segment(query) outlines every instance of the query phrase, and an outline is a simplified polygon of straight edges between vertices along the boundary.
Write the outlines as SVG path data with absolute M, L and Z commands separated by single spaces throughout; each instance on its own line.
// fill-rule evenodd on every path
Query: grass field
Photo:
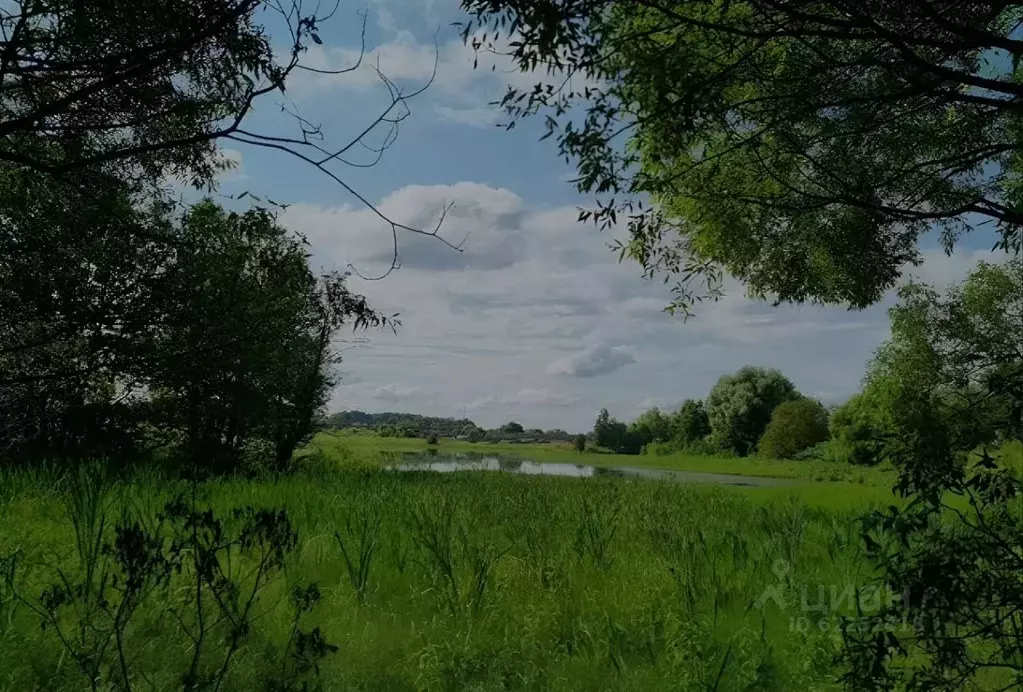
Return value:
M 323 597 L 310 619 L 339 650 L 324 660 L 319 680 L 328 690 L 656 690 L 779 690 L 832 688 L 836 672 L 837 612 L 852 613 L 848 589 L 870 578 L 858 546 L 854 511 L 813 507 L 796 499 L 747 490 L 644 481 L 525 477 L 502 474 L 399 474 L 381 471 L 346 471 L 268 480 L 223 480 L 198 486 L 196 502 L 226 516 L 240 506 L 286 507 L 300 538 L 283 571 L 259 596 L 257 619 L 233 661 L 223 689 L 256 690 L 270 675 L 267 652 L 281 649 L 289 638 L 290 612 L 283 594 L 293 586 L 316 581 Z M 65 507 L 69 492 L 51 479 L 8 477 L 0 518 L 4 527 L 0 554 L 20 553 L 12 585 L 31 603 L 57 577 L 56 563 L 75 574 L 77 555 Z M 7 690 L 88 689 L 52 628 L 41 629 L 38 615 L 13 598 L 10 584 L 0 599 L 0 688 Z M 177 689 L 194 645 L 168 614 L 189 580 L 178 575 L 167 592 L 153 597 L 140 608 L 124 638 L 138 669 L 137 689 Z M 111 494 L 110 515 L 150 524 L 165 501 L 188 487 L 176 481 L 142 477 Z M 369 572 L 348 571 L 340 545 L 370 564 Z M 69 614 L 64 626 L 72 633 L 79 623 Z M 765 593 L 782 597 L 760 603 Z
M 305 451 L 297 473 L 280 477 L 223 479 L 192 485 L 149 470 L 101 487 L 92 476 L 45 471 L 0 473 L 0 690 L 181 690 L 184 671 L 196 668 L 195 689 L 278 690 L 303 688 L 269 684 L 287 672 L 310 675 L 317 663 L 324 690 L 837 690 L 840 616 L 854 615 L 853 592 L 876 604 L 870 564 L 861 549 L 856 518 L 872 505 L 894 501 L 883 470 L 849 481 L 818 481 L 802 462 L 583 454 L 550 445 L 508 446 L 521 457 L 544 461 L 643 465 L 716 472 L 778 475 L 796 480 L 788 487 L 736 488 L 602 477 L 568 478 L 477 472 L 446 474 L 381 470 L 388 453 L 423 450 L 422 441 L 323 435 Z M 161 539 L 159 554 L 173 555 L 171 540 L 181 538 L 158 518 L 167 502 L 181 493 L 196 508 L 224 518 L 222 542 L 242 534 L 240 543 L 215 553 L 226 579 L 220 609 L 214 587 L 193 598 L 198 567 L 185 567 L 136 601 L 119 629 L 113 626 L 128 572 L 155 561 L 137 560 L 103 578 L 125 540 L 115 527 L 143 527 Z M 298 539 L 259 583 L 260 552 L 245 542 L 235 510 L 246 507 L 285 509 Z M 297 625 L 295 589 L 316 583 L 320 602 Z M 441 451 L 508 451 L 497 446 L 442 442 Z M 307 660 L 317 641 L 337 646 L 321 660 Z M 233 628 L 234 618 L 252 595 L 245 626 Z M 209 635 L 195 638 L 201 602 Z M 82 487 L 93 487 L 93 501 L 84 501 Z M 104 541 L 113 545 L 112 553 L 93 549 Z

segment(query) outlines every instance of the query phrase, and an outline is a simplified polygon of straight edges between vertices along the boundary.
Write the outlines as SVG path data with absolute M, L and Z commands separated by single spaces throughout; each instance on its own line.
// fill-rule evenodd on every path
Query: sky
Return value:
M 375 331 L 345 336 L 342 381 L 329 404 L 332 410 L 396 411 L 469 418 L 488 428 L 514 419 L 527 427 L 589 430 L 600 407 L 627 421 L 652 406 L 673 410 L 685 398 L 703 398 L 719 377 L 748 364 L 780 368 L 803 393 L 836 404 L 856 392 L 869 356 L 888 335 L 887 310 L 893 299 L 863 311 L 793 305 L 774 307 L 747 299 L 738 283 L 727 280 L 725 296 L 718 302 L 700 304 L 688 322 L 662 311 L 672 298 L 663 282 L 643 279 L 638 264 L 620 263 L 608 247 L 615 235 L 576 222 L 579 207 L 591 204 L 568 182 L 574 170 L 559 157 L 552 141 L 538 142 L 542 123 L 521 123 L 511 132 L 499 127 L 503 115 L 488 103 L 500 97 L 508 84 L 531 85 L 536 78 L 511 71 L 507 63 L 480 61 L 479 69 L 451 23 L 460 20 L 457 0 L 374 0 L 362 6 L 345 2 L 319 35 L 324 42 L 304 56 L 303 63 L 328 70 L 353 65 L 360 55 L 361 11 L 366 17 L 366 50 L 359 68 L 342 75 L 300 74 L 289 84 L 286 106 L 322 127 L 326 146 L 347 142 L 364 129 L 391 100 L 376 68 L 407 93 L 435 77 L 427 90 L 410 101 L 396 139 L 376 165 L 371 151 L 356 146 L 349 153 L 352 164 L 333 167 L 350 190 L 288 154 L 232 143 L 225 153 L 238 166 L 222 178 L 219 195 L 248 191 L 287 205 L 279 221 L 309 239 L 312 264 L 325 270 L 353 267 L 363 276 L 381 275 L 391 263 L 392 237 L 389 228 L 356 194 L 389 218 L 415 228 L 431 228 L 446 210 L 439 234 L 452 243 L 463 243 L 460 254 L 436 239 L 405 233 L 398 235 L 401 268 L 378 282 L 352 277 L 349 284 L 383 313 L 400 313 L 399 332 Z M 962 277 L 977 260 L 991 255 L 989 239 L 967 241 L 948 257 L 928 238 L 923 245 L 926 262 L 911 274 L 943 286 Z M 294 134 L 294 124 L 275 101 L 261 101 L 247 127 L 264 133 Z M 380 142 L 385 133 L 378 128 L 365 141 Z

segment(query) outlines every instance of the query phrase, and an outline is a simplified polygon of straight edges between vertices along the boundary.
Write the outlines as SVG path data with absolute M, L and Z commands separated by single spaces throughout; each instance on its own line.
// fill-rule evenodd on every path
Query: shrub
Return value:
M 887 447 L 885 441 L 890 435 L 893 425 L 891 418 L 891 411 L 886 398 L 868 387 L 866 391 L 853 397 L 847 402 L 833 412 L 830 423 L 833 453 L 837 459 L 857 465 L 874 465 L 887 456 Z
M 789 458 L 810 447 L 828 439 L 828 418 L 826 409 L 818 402 L 809 398 L 781 403 L 774 411 L 772 418 L 758 446 L 759 455 L 770 458 Z
M 260 475 L 270 470 L 273 466 L 275 450 L 274 444 L 269 440 L 262 438 L 252 437 L 247 439 L 242 443 L 240 453 L 240 471 L 250 475 Z
M 656 442 L 648 444 L 645 448 L 648 455 L 663 456 L 675 454 L 726 456 L 733 456 L 733 452 L 720 450 L 711 440 L 704 438 L 685 444 L 674 440 L 661 443 Z
M 432 433 L 426 439 L 427 445 L 438 445 L 438 438 L 436 434 Z
M 631 428 L 626 430 L 622 437 L 619 445 L 615 451 L 620 454 L 635 455 L 640 454 L 647 441 L 642 431 L 636 430 Z
M 583 434 L 577 434 L 574 439 L 574 449 L 578 452 L 584 452 L 586 447 L 586 436 Z

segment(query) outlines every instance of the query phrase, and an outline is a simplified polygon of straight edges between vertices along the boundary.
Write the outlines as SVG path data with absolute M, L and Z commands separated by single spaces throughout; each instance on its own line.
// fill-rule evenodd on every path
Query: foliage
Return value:
M 269 440 L 275 448 L 268 465 L 280 469 L 310 432 L 329 383 L 333 354 L 327 344 L 342 321 L 379 320 L 360 297 L 348 293 L 342 276 L 314 277 L 297 239 L 285 239 L 265 208 L 227 216 L 207 202 L 187 210 L 169 199 L 168 180 L 184 180 L 196 187 L 215 188 L 218 173 L 232 166 L 217 142 L 232 140 L 296 156 L 352 192 L 333 167 L 349 163 L 341 153 L 390 127 L 377 154 L 389 145 L 404 114 L 398 111 L 417 90 L 392 91 L 392 104 L 353 141 L 327 151 L 322 131 L 285 104 L 281 107 L 297 130 L 263 135 L 248 117 L 257 101 L 285 88 L 326 17 L 308 13 L 299 2 L 268 3 L 261 0 L 186 0 L 175 2 L 12 0 L 0 11 L 3 63 L 0 73 L 0 296 L 0 436 L 4 458 L 16 461 L 104 455 L 126 464 L 159 451 L 137 444 L 157 427 L 170 440 L 169 421 L 187 431 L 187 454 L 212 468 L 234 467 L 247 438 Z M 244 321 L 294 307 L 292 331 L 273 354 L 259 336 L 280 337 L 281 315 L 266 324 Z M 171 376 L 187 370 L 201 379 L 189 393 Z M 288 38 L 283 43 L 269 39 L 269 24 Z M 281 270 L 279 292 L 266 278 Z M 319 74 L 340 74 L 348 70 L 316 69 Z M 258 309 L 250 298 L 272 301 Z M 415 229 L 392 223 L 393 231 Z
M 515 434 L 520 434 L 524 432 L 524 429 L 522 425 L 514 421 L 512 421 L 501 426 L 500 431 L 504 433 Z
M 897 392 L 910 389 L 932 395 L 949 430 L 953 447 L 962 450 L 972 450 L 980 444 L 1023 437 L 1020 421 L 1023 416 L 1023 358 L 1019 335 L 1023 333 L 1023 258 L 1015 256 L 1000 264 L 980 263 L 963 282 L 951 286 L 943 297 L 926 284 L 911 283 L 900 290 L 898 304 L 890 310 L 892 336 L 878 352 L 868 374 L 868 381 Z
M 793 384 L 778 370 L 747 366 L 733 374 L 721 376 L 707 397 L 707 411 L 713 442 L 722 449 L 732 451 L 741 456 L 751 453 L 770 422 L 773 411 L 782 403 L 800 398 Z
M 470 434 L 472 429 L 479 429 L 472 420 L 429 416 L 424 416 L 417 414 L 389 412 L 381 413 L 368 413 L 356 410 L 334 412 L 327 417 L 325 423 L 328 428 L 337 429 L 366 427 L 379 431 L 388 426 L 393 428 L 410 429 L 414 431 L 416 436 L 425 437 L 430 430 L 443 437 L 453 437 Z
M 872 512 L 863 522 L 863 538 L 883 575 L 883 582 L 895 598 L 858 627 L 845 627 L 844 660 L 848 687 L 856 689 L 913 689 L 956 690 L 974 686 L 990 689 L 1011 689 L 1023 682 L 1019 620 L 1022 607 L 1018 590 L 1020 542 L 1018 526 L 1019 472 L 1001 466 L 986 450 L 974 455 L 965 469 L 949 442 L 943 423 L 924 407 L 918 407 L 912 423 L 897 430 L 895 460 L 904 469 L 900 489 L 914 498 L 907 506 Z
M 630 426 L 634 433 L 638 435 L 644 445 L 657 441 L 667 441 L 671 436 L 671 419 L 660 412 L 658 408 L 654 407 L 641 414 Z
M 778 459 L 791 458 L 806 449 L 828 439 L 828 413 L 818 400 L 800 399 L 781 403 L 774 411 L 770 422 L 758 444 L 758 452 L 761 456 Z
M 118 394 L 117 377 L 153 357 L 152 335 L 160 320 L 152 308 L 161 288 L 154 267 L 166 266 L 172 255 L 166 205 L 134 205 L 132 186 L 107 175 L 82 170 L 57 181 L 24 169 L 0 169 L 0 426 L 0 455 L 8 459 L 103 455 L 129 460 L 133 455 L 133 440 L 138 434 L 138 417 Z
M 353 162 L 343 154 L 357 145 L 373 145 L 378 155 L 394 141 L 400 123 L 407 115 L 407 102 L 424 89 L 392 91 L 390 100 L 354 140 L 325 145 L 328 140 L 321 128 L 300 115 L 290 101 L 282 105 L 285 127 L 266 132 L 249 116 L 286 92 L 297 72 L 332 80 L 353 70 L 348 65 L 337 69 L 303 63 L 309 47 L 322 42 L 318 32 L 339 8 L 309 8 L 299 0 L 194 0 L 138 2 L 127 0 L 10 0 L 0 15 L 0 51 L 4 55 L 0 93 L 0 165 L 46 173 L 55 179 L 86 169 L 141 183 L 152 193 L 174 176 L 198 187 L 215 185 L 216 173 L 233 165 L 217 146 L 223 143 L 241 143 L 299 159 L 360 198 L 342 178 L 341 166 L 366 166 L 366 162 Z
M 573 442 L 573 446 L 576 451 L 581 453 L 586 450 L 586 434 L 579 434 L 575 436 Z
M 711 433 L 710 422 L 702 401 L 691 399 L 686 399 L 670 421 L 671 431 L 671 439 L 683 447 L 695 444 L 707 437 Z
M 863 525 L 864 540 L 881 571 L 884 583 L 903 598 L 880 612 L 869 628 L 847 629 L 845 652 L 850 687 L 875 689 L 960 689 L 971 686 L 1008 689 L 1023 682 L 1019 621 L 1023 606 L 1018 596 L 1020 468 L 995 457 L 988 443 L 996 440 L 1007 450 L 1004 440 L 1019 436 L 1023 421 L 1023 356 L 1018 349 L 1023 299 L 1019 257 L 999 266 L 981 263 L 961 284 L 951 287 L 943 299 L 929 286 L 911 285 L 901 292 L 899 304 L 892 309 L 892 337 L 879 352 L 872 367 L 871 382 L 889 386 L 891 429 L 886 441 L 886 454 L 901 472 L 897 488 L 910 501 L 870 515 Z M 897 632 L 881 626 L 895 617 L 907 623 Z
M 832 452 L 846 462 L 859 465 L 873 465 L 885 460 L 887 456 L 887 442 L 894 430 L 892 402 L 888 392 L 883 391 L 878 381 L 867 386 L 864 391 L 854 396 L 833 411 L 830 420 L 830 432 L 833 444 Z
M 267 605 L 266 592 L 278 583 L 287 558 L 299 544 L 286 512 L 236 508 L 229 522 L 177 495 L 155 516 L 128 510 L 115 525 L 112 514 L 120 501 L 101 464 L 82 466 L 73 473 L 65 501 L 73 532 L 77 562 L 59 564 L 36 576 L 47 584 L 38 596 L 30 595 L 27 585 L 15 580 L 22 565 L 12 561 L 6 585 L 28 616 L 36 618 L 46 636 L 52 637 L 80 676 L 73 684 L 95 690 L 115 688 L 129 690 L 151 687 L 155 678 L 189 691 L 219 689 L 235 676 L 234 662 L 251 643 L 259 610 Z M 289 613 L 291 634 L 279 649 L 266 648 L 265 681 L 272 689 L 303 689 L 318 673 L 320 662 L 338 649 L 327 642 L 319 628 L 303 629 L 302 622 L 321 600 L 316 584 L 294 587 L 282 614 Z M 185 654 L 176 659 L 177 671 L 152 664 L 155 652 L 177 644 Z M 155 641 L 148 623 L 174 620 Z
M 628 431 L 627 425 L 611 417 L 606 407 L 598 413 L 593 432 L 595 445 L 612 451 L 616 451 L 622 448 L 625 442 Z
M 917 238 L 936 225 L 947 249 L 979 223 L 997 222 L 1004 247 L 1020 247 L 1023 218 L 1018 208 L 1021 143 L 1017 103 L 1023 93 L 1019 72 L 1023 46 L 1016 34 L 1022 11 L 1013 3 L 893 3 L 801 2 L 782 0 L 628 2 L 622 0 L 462 0 L 471 20 L 463 25 L 463 38 L 478 50 L 501 49 L 500 39 L 514 37 L 506 49 L 520 70 L 556 76 L 532 86 L 511 85 L 501 103 L 513 125 L 522 118 L 540 114 L 563 156 L 577 164 L 579 192 L 602 195 L 596 209 L 580 213 L 603 228 L 627 218 L 631 236 L 619 252 L 639 262 L 647 275 L 678 276 L 676 307 L 686 309 L 701 295 L 691 282 L 706 278 L 713 294 L 724 268 L 757 295 L 769 294 L 783 301 L 811 300 L 862 307 L 878 301 L 895 283 L 906 264 L 921 261 Z
M 125 186 L 112 178 L 81 173 L 78 185 L 69 187 L 68 207 L 51 203 L 44 193 L 54 188 L 34 173 L 14 179 L 27 194 L 14 214 L 5 217 L 13 232 L 2 237 L 12 251 L 0 267 L 6 281 L 0 295 L 4 308 L 0 331 L 7 339 L 0 361 L 6 366 L 1 395 L 0 428 L 5 429 L 3 456 L 14 462 L 118 451 L 122 462 L 154 450 L 139 449 L 146 438 L 172 440 L 173 434 L 144 434 L 144 429 L 182 432 L 179 456 L 209 472 L 238 468 L 248 441 L 265 440 L 272 446 L 265 466 L 280 470 L 289 463 L 293 450 L 313 433 L 313 421 L 333 384 L 333 341 L 340 328 L 392 325 L 391 320 L 372 311 L 363 297 L 348 292 L 343 275 L 315 276 L 309 268 L 305 247 L 263 209 L 231 214 L 207 201 L 194 206 L 181 218 L 173 217 L 168 206 L 134 207 Z M 121 204 L 124 217 L 110 217 L 113 204 Z M 81 202 L 82 220 L 77 222 L 75 204 Z M 53 253 L 63 253 L 59 266 L 54 264 Z
M 429 445 L 438 445 L 438 436 L 432 432 L 426 439 L 426 443 Z

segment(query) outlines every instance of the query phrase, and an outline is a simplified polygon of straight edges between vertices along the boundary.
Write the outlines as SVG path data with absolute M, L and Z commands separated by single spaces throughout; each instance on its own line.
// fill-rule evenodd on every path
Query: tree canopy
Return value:
M 944 295 L 925 283 L 912 283 L 899 290 L 899 303 L 890 310 L 892 335 L 878 351 L 868 371 L 867 389 L 885 393 L 889 419 L 903 414 L 895 400 L 908 393 L 931 400 L 945 423 L 953 447 L 968 451 L 980 444 L 1023 437 L 1023 297 L 1023 259 L 1017 256 L 1002 264 L 980 263 L 962 282 L 949 288 Z
M 828 439 L 829 432 L 827 410 L 817 401 L 806 398 L 783 402 L 773 412 L 771 420 L 759 442 L 757 450 L 761 456 L 779 459 L 790 458 L 810 447 Z
M 792 382 L 778 370 L 749 366 L 745 366 L 734 374 L 722 376 L 710 391 L 707 400 L 707 410 L 713 442 L 721 448 L 743 456 L 753 451 L 768 425 L 775 409 L 782 403 L 800 398 Z
M 432 83 L 432 74 L 419 89 L 400 89 L 377 71 L 390 97 L 351 140 L 334 141 L 322 126 L 303 116 L 287 92 L 296 76 L 333 79 L 360 68 L 361 52 L 351 63 L 334 69 L 302 61 L 310 46 L 323 43 L 318 31 L 338 14 L 339 4 L 307 5 L 300 0 L 89 0 L 10 0 L 0 8 L 0 164 L 61 176 L 80 169 L 102 170 L 140 188 L 163 189 L 171 178 L 187 180 L 199 187 L 216 185 L 216 173 L 232 165 L 219 146 L 226 144 L 258 147 L 300 160 L 341 187 L 390 225 L 395 245 L 392 272 L 396 265 L 398 231 L 431 236 L 457 250 L 439 235 L 440 223 L 430 229 L 415 228 L 388 218 L 346 180 L 344 168 L 373 166 L 395 141 L 401 122 L 410 114 L 409 103 Z M 251 118 L 256 106 L 273 98 L 279 124 L 265 129 Z M 366 13 L 361 18 L 364 36 Z
M 683 445 L 690 445 L 700 442 L 711 433 L 710 422 L 702 401 L 691 399 L 686 399 L 672 419 L 672 438 L 676 440 Z
M 705 277 L 713 290 L 722 268 L 743 281 L 754 294 L 863 307 L 877 301 L 896 281 L 904 264 L 920 261 L 919 236 L 937 227 L 947 248 L 979 223 L 995 222 L 1005 247 L 1020 247 L 1023 214 L 1020 210 L 1020 116 L 1023 106 L 1019 69 L 1023 46 L 1017 32 L 1023 13 L 1017 2 L 869 1 L 864 2 L 776 0 L 462 0 L 471 20 L 464 25 L 464 38 L 478 48 L 500 49 L 502 38 L 519 69 L 549 73 L 532 88 L 510 87 L 502 103 L 511 121 L 540 114 L 563 155 L 578 165 L 578 190 L 602 196 L 597 208 L 580 214 L 604 227 L 627 217 L 630 233 L 620 252 L 640 262 L 648 274 L 676 275 L 677 308 L 700 296 L 691 281 Z
M 6 179 L 26 196 L 6 218 L 10 232 L 0 235 L 4 251 L 0 264 L 1 335 L 0 426 L 4 442 L 0 454 L 13 461 L 59 456 L 114 455 L 128 457 L 146 445 L 140 425 L 182 434 L 182 445 L 170 445 L 204 470 L 235 469 L 246 444 L 257 439 L 269 450 L 266 462 L 285 467 L 295 447 L 307 437 L 333 383 L 334 339 L 341 327 L 392 326 L 392 320 L 371 310 L 364 298 L 348 291 L 344 274 L 315 275 L 309 267 L 304 243 L 280 226 L 266 209 L 229 213 L 207 200 L 179 214 L 166 204 L 132 205 L 117 180 L 83 169 L 57 204 L 46 195 L 56 189 L 49 177 L 27 170 Z M 111 217 L 111 207 L 124 213 Z

